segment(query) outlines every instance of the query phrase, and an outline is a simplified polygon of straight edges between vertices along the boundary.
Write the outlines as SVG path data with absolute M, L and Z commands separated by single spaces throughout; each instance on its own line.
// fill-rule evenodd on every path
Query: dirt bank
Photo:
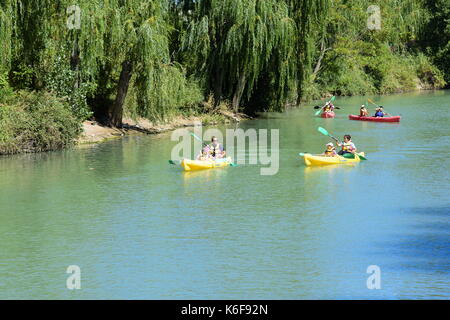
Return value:
M 106 126 L 104 126 L 95 121 L 85 121 L 83 124 L 83 133 L 77 141 L 77 145 L 96 143 L 116 138 L 122 137 L 126 135 L 141 134 L 156 134 L 173 130 L 178 128 L 187 127 L 193 127 L 200 122 L 204 125 L 213 125 L 221 123 L 239 122 L 245 119 L 249 119 L 249 117 L 242 114 L 235 114 L 225 111 L 220 111 L 220 113 L 213 116 L 209 115 L 186 117 L 179 116 L 166 123 L 153 123 L 147 119 L 141 118 L 137 119 L 125 118 L 123 121 L 123 128 L 113 128 Z

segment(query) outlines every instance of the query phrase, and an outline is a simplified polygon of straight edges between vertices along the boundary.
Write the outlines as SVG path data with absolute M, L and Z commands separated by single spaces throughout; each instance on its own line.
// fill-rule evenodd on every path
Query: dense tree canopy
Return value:
M 321 97 L 328 93 L 348 95 L 355 94 L 395 92 L 423 87 L 427 88 L 442 87 L 449 76 L 449 2 L 444 0 L 377 0 L 381 18 L 381 29 L 368 29 L 367 22 L 373 12 L 370 8 L 373 1 L 363 0 L 105 0 L 0 0 L 0 93 L 22 90 L 46 91 L 66 100 L 73 114 L 81 120 L 92 116 L 111 125 L 120 126 L 124 113 L 163 121 L 190 107 L 204 113 L 202 101 L 213 95 L 215 111 L 222 102 L 228 103 L 234 111 L 254 112 L 268 110 L 282 111 L 288 103 L 298 104 L 302 100 Z

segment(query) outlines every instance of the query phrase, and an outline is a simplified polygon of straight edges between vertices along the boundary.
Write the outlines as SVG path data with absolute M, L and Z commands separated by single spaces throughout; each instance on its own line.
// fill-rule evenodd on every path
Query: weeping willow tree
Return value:
M 13 28 L 12 29 L 13 22 L 12 18 L 13 18 L 12 12 L 13 10 L 10 1 L 5 1 L 0 3 L 0 74 L 2 74 L 9 71 L 11 63 L 11 40 Z
M 270 75 L 277 77 L 272 81 L 279 88 L 284 88 L 293 74 L 293 66 L 295 30 L 295 25 L 289 17 L 288 8 L 283 1 L 269 0 L 265 1 L 251 0 L 202 0 L 197 2 L 197 6 L 183 42 L 183 48 L 194 55 L 195 59 L 194 64 L 199 76 L 206 75 L 207 91 L 213 91 L 216 107 L 222 99 L 231 99 L 233 108 L 236 113 L 243 97 L 247 100 L 251 98 L 255 85 L 264 71 L 269 69 L 275 69 L 279 71 Z M 276 90 L 280 94 L 284 94 L 284 90 Z M 269 64 L 271 62 L 277 65 Z
M 183 68 L 171 61 L 169 53 L 169 38 L 171 29 L 168 23 L 168 14 L 169 0 L 76 0 L 32 0 L 28 1 L 12 0 L 2 0 L 0 4 L 1 12 L 0 37 L 4 40 L 0 49 L 0 57 L 3 69 L 11 75 L 13 85 L 19 88 L 51 90 L 61 97 L 69 97 L 74 106 L 74 111 L 89 102 L 98 117 L 113 126 L 121 126 L 125 102 L 131 84 L 138 106 L 139 114 L 154 119 L 162 119 L 172 110 L 187 100 L 176 94 L 166 95 L 175 89 L 183 92 L 188 86 Z M 87 112 L 81 112 L 81 118 L 86 116 Z
M 109 124 L 121 127 L 125 101 L 131 84 L 137 105 L 136 109 L 139 115 L 144 116 L 152 120 L 164 120 L 175 109 L 187 100 L 179 94 L 185 94 L 187 84 L 184 72 L 180 66 L 173 63 L 170 58 L 169 41 L 171 28 L 168 24 L 169 19 L 168 12 L 170 1 L 166 0 L 145 1 L 141 0 L 111 0 L 104 4 L 102 22 L 104 26 L 102 59 L 99 65 L 99 71 L 97 95 L 102 101 L 106 101 L 111 92 L 115 90 L 115 96 L 111 107 L 108 111 Z
M 0 33 L 3 40 L 1 52 L 3 70 L 7 73 L 11 83 L 17 89 L 45 90 L 52 91 L 57 95 L 69 99 L 76 114 L 79 108 L 88 108 L 84 98 L 74 101 L 75 96 L 79 96 L 81 84 L 95 78 L 94 70 L 97 62 L 102 55 L 100 48 L 102 42 L 98 37 L 97 25 L 85 26 L 88 32 L 82 32 L 78 29 L 69 27 L 67 8 L 74 7 L 70 1 L 56 0 L 33 0 L 29 1 L 11 0 L 3 0 L 0 4 L 2 18 L 0 24 Z M 82 7 L 85 12 L 91 11 L 94 17 L 99 11 L 94 10 L 97 4 L 89 1 L 79 1 L 78 8 Z M 90 52 L 83 55 L 83 68 L 81 68 L 79 44 L 82 45 L 83 53 Z M 89 23 L 90 19 L 85 19 L 85 23 Z
M 330 7 L 326 19 L 328 37 L 335 39 L 339 36 L 343 36 L 354 39 L 368 41 L 376 41 L 388 43 L 397 49 L 406 44 L 410 41 L 416 39 L 427 18 L 427 13 L 423 5 L 424 0 L 380 0 L 375 3 L 369 0 L 334 0 Z M 375 17 L 375 11 L 380 24 L 380 28 L 368 28 L 368 20 L 370 23 L 370 16 Z
M 133 112 L 153 120 L 164 120 L 180 111 L 186 105 L 195 105 L 205 96 L 213 93 L 216 107 L 224 100 L 229 101 L 236 113 L 241 106 L 244 112 L 271 110 L 282 111 L 287 101 L 320 96 L 325 92 L 348 94 L 366 93 L 382 87 L 387 92 L 393 88 L 403 86 L 400 80 L 415 71 L 404 66 L 410 62 L 409 54 L 428 15 L 424 3 L 429 0 L 381 0 L 376 3 L 381 9 L 381 30 L 368 30 L 367 25 L 369 0 L 96 0 L 0 0 L 0 86 L 6 82 L 16 89 L 25 89 L 50 91 L 56 96 L 67 99 L 73 111 L 82 121 L 93 112 L 95 117 L 115 126 L 121 126 L 124 112 Z M 398 64 L 404 69 L 396 75 L 390 70 Z M 441 50 L 440 64 L 446 66 L 445 51 Z M 445 48 L 446 42 L 441 40 L 440 48 Z M 388 78 L 396 83 L 386 85 Z
M 326 37 L 325 30 L 327 22 L 326 18 L 329 13 L 330 1 L 326 0 L 288 0 L 288 2 L 293 19 L 295 20 L 298 32 L 296 40 L 297 58 L 297 105 L 299 104 L 304 92 L 305 85 L 308 85 L 310 81 L 313 81 L 318 71 L 326 49 Z M 316 56 L 316 66 L 313 72 L 312 65 Z M 320 43 L 320 49 L 318 50 L 318 43 Z

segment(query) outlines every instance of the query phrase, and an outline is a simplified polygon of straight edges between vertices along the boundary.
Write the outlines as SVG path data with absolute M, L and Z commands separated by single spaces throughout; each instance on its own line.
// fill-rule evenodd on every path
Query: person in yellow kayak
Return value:
M 210 159 L 210 151 L 209 146 L 205 146 L 201 151 L 197 157 L 197 160 L 201 160 L 204 161 Z
M 328 157 L 333 157 L 337 156 L 336 149 L 333 144 L 334 143 L 330 142 L 326 144 L 326 150 L 324 151 L 324 155 Z
M 217 159 L 224 158 L 226 155 L 226 153 L 222 145 L 222 144 L 219 143 L 218 140 L 214 135 L 211 140 L 211 144 L 207 147 L 209 147 L 209 153 L 212 158 Z
M 346 153 L 351 153 L 353 154 L 358 150 L 353 142 L 352 143 L 351 136 L 347 134 L 345 135 L 344 136 L 344 141 L 342 142 L 338 142 L 337 140 L 337 144 L 340 148 L 341 146 L 341 151 L 338 152 L 338 155 L 343 155 Z

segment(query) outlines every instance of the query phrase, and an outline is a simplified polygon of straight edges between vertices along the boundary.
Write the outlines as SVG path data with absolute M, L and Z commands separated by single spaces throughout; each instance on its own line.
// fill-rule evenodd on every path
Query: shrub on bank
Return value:
M 72 113 L 67 103 L 60 99 L 56 98 L 48 93 L 23 91 L 8 95 L 2 95 L 0 98 L 0 154 L 11 154 L 23 152 L 36 152 L 56 150 L 71 146 L 82 130 L 81 124 Z
M 306 85 L 304 100 L 320 98 L 325 93 L 329 92 L 334 94 L 347 96 L 373 94 L 386 94 L 412 91 L 418 89 L 436 89 L 444 87 L 445 83 L 443 74 L 437 67 L 433 65 L 430 59 L 422 53 L 416 54 L 408 52 L 397 52 L 384 43 L 372 43 L 361 41 L 351 41 L 343 37 L 337 43 L 333 49 L 327 52 L 323 61 L 321 70 L 318 74 L 316 81 Z

